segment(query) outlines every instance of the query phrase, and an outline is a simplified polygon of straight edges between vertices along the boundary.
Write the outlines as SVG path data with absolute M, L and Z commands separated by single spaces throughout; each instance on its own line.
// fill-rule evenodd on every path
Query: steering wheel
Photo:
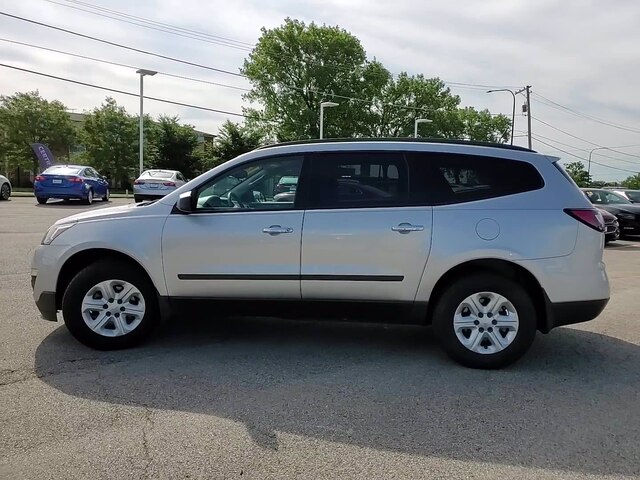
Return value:
M 231 204 L 232 204 L 233 208 L 244 208 L 244 204 L 240 201 L 240 197 L 235 193 L 231 192 L 228 195 L 228 199 Z

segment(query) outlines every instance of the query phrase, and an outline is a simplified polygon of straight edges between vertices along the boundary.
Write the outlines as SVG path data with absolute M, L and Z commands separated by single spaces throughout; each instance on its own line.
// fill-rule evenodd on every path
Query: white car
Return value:
M 135 202 L 140 202 L 144 200 L 153 200 L 161 198 L 185 184 L 186 180 L 182 173 L 174 170 L 152 169 L 144 171 L 135 181 L 133 187 L 134 193 L 134 198 Z
M 8 178 L 2 175 L 0 175 L 0 200 L 8 200 L 11 195 L 11 193 L 12 189 L 11 184 Z
M 514 146 L 463 142 L 391 141 L 306 141 L 265 147 L 240 156 L 209 171 L 152 204 L 136 204 L 87 212 L 60 220 L 50 228 L 34 254 L 31 271 L 35 302 L 45 320 L 56 320 L 59 309 L 70 332 L 82 343 L 98 349 L 126 348 L 142 341 L 163 317 L 203 303 L 211 320 L 228 312 L 241 315 L 366 319 L 431 325 L 444 350 L 459 363 L 476 368 L 498 368 L 514 362 L 527 351 L 538 331 L 547 333 L 555 327 L 594 319 L 604 308 L 611 294 L 603 260 L 604 224 L 602 217 L 558 163 L 559 159 Z M 300 180 L 289 198 L 275 199 L 275 188 L 283 177 L 295 177 Z

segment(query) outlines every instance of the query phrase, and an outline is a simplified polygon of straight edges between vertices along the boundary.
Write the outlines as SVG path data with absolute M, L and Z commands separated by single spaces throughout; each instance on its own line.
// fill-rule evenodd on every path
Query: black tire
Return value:
M 8 200 L 11 195 L 11 188 L 9 184 L 7 183 L 3 183 L 0 187 L 0 200 Z
M 38 203 L 41 204 L 46 204 L 48 198 L 44 197 L 36 197 Z
M 142 201 L 142 198 L 138 196 L 135 196 L 134 194 L 134 199 L 135 203 L 138 203 Z
M 84 345 L 101 350 L 113 350 L 127 348 L 137 345 L 148 337 L 160 320 L 157 293 L 147 275 L 131 265 L 120 261 L 98 261 L 81 270 L 71 281 L 65 290 L 62 303 L 62 311 L 65 324 L 72 335 Z M 140 292 L 144 298 L 145 306 L 145 312 L 140 324 L 133 331 L 121 336 L 111 337 L 103 336 L 91 330 L 82 317 L 82 301 L 89 290 L 102 281 L 115 279 L 125 281 L 135 286 Z
M 94 197 L 93 196 L 93 191 L 94 190 L 90 189 L 89 190 L 87 193 L 87 197 L 83 199 L 83 203 L 87 205 L 91 205 L 93 202 Z
M 104 194 L 101 199 L 103 202 L 108 202 L 110 197 L 110 190 L 108 187 L 105 192 L 105 196 Z
M 537 315 L 533 301 L 522 286 L 510 279 L 492 273 L 479 273 L 459 278 L 447 288 L 437 301 L 433 316 L 433 324 L 434 332 L 445 352 L 455 361 L 470 368 L 493 369 L 505 367 L 513 363 L 523 356 L 530 347 L 536 335 Z M 456 310 L 463 300 L 472 295 L 481 292 L 492 292 L 502 295 L 512 303 L 518 314 L 519 324 L 517 333 L 511 344 L 502 350 L 493 354 L 482 354 L 474 352 L 463 345 L 458 339 L 454 330 L 453 321 Z

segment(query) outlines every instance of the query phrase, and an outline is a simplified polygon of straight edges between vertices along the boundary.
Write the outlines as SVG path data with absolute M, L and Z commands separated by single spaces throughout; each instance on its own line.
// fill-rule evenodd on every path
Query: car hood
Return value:
M 630 213 L 640 215 L 640 205 L 630 204 L 632 205 L 622 204 L 613 204 L 609 205 L 598 205 L 598 207 L 609 212 L 613 214 L 624 213 Z
M 95 209 L 60 219 L 54 224 L 64 224 L 78 222 L 84 222 L 102 220 L 114 218 L 119 218 L 139 216 L 144 216 L 162 213 L 168 213 L 166 205 L 155 202 L 151 204 L 144 203 L 134 203 L 121 206 Z

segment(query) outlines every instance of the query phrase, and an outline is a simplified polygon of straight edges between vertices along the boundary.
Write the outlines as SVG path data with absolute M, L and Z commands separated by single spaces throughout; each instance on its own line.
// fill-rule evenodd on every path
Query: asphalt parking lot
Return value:
M 49 225 L 57 219 L 83 210 L 105 207 L 98 202 L 89 207 L 73 203 L 38 206 L 33 198 L 14 198 L 0 207 L 0 478 L 444 478 L 503 479 L 526 478 L 639 478 L 640 466 L 640 241 L 619 241 L 606 248 L 605 257 L 612 285 L 612 301 L 598 320 L 538 336 L 529 354 L 516 365 L 501 371 L 473 371 L 454 364 L 435 346 L 428 328 L 294 321 L 218 319 L 213 311 L 210 318 L 184 318 L 159 330 L 150 343 L 130 351 L 94 352 L 73 340 L 62 324 L 41 321 L 30 293 L 29 258 Z M 128 200 L 115 199 L 109 205 L 123 204 Z

